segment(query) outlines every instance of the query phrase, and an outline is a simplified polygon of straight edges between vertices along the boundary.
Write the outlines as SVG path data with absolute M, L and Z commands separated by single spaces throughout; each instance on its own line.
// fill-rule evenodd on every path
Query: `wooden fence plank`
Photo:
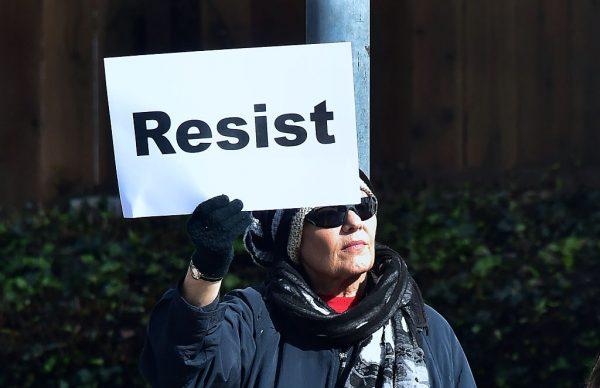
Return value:
M 569 144 L 563 140 L 569 138 L 571 113 L 570 69 L 569 64 L 570 47 L 569 24 L 569 2 L 562 0 L 547 0 L 539 3 L 541 31 L 540 49 L 541 53 L 539 73 L 541 89 L 537 93 L 542 102 L 542 113 L 538 118 L 540 125 L 537 132 L 528 132 L 528 136 L 523 138 L 525 145 L 535 153 L 535 165 L 542 165 L 554 161 L 564 161 L 567 153 L 564 146 Z
M 406 170 L 411 160 L 410 128 L 412 120 L 412 86 L 414 27 L 414 0 L 384 0 L 372 3 L 371 58 L 371 83 L 372 87 L 371 98 L 371 162 L 375 171 L 384 167 Z
M 411 167 L 419 171 L 427 171 L 431 176 L 460 170 L 462 145 L 461 140 L 461 127 L 459 117 L 462 112 L 462 101 L 460 85 L 458 81 L 460 69 L 457 65 L 459 33 L 458 24 L 461 13 L 460 0 L 442 2 L 426 1 L 417 1 L 415 8 L 415 26 L 412 103 L 414 119 L 411 125 Z
M 219 1 L 206 1 L 202 2 L 202 34 L 204 49 L 217 49 L 241 47 L 247 47 L 252 45 L 252 6 L 250 0 L 221 0 Z
M 43 198 L 51 198 L 61 193 L 69 187 L 90 187 L 93 183 L 93 130 L 92 115 L 93 97 L 91 83 L 93 69 L 92 42 L 93 30 L 92 15 L 89 1 L 70 0 L 61 2 L 44 1 L 43 6 L 43 18 L 41 34 L 42 43 L 40 89 L 41 124 L 40 143 L 40 169 Z
M 589 2 L 585 1 L 570 1 L 570 49 L 570 73 L 572 78 L 571 99 L 571 104 L 572 113 L 570 126 L 571 128 L 571 135 L 568 140 L 569 148 L 571 153 L 570 157 L 574 160 L 576 164 L 582 163 L 585 157 L 586 149 L 584 118 L 585 96 L 585 76 L 587 65 L 590 55 L 587 51 L 588 40 L 586 31 L 589 27 L 589 22 L 588 18 L 589 12 L 588 8 Z
M 515 1 L 508 0 L 502 2 L 484 1 L 467 3 L 465 8 L 464 60 L 465 94 L 466 156 L 465 167 L 470 170 L 501 171 L 514 166 L 516 162 L 516 149 L 518 134 L 516 115 L 517 107 L 515 39 Z
M 145 2 L 144 6 L 139 6 L 142 4 L 137 4 L 136 8 L 142 9 L 144 22 L 144 29 L 143 33 L 144 41 L 144 54 L 163 53 L 173 52 L 171 44 L 174 39 L 172 30 L 173 16 L 171 11 L 172 5 L 172 1 L 151 0 Z
M 104 0 L 93 0 L 92 4 L 93 10 L 92 41 L 92 72 L 91 76 L 92 88 L 92 124 L 94 128 L 94 146 L 96 170 L 94 174 L 94 185 L 101 193 L 118 193 L 115 167 L 109 116 L 103 60 L 106 56 L 107 29 L 107 22 L 110 11 L 111 2 Z
M 496 128 L 500 142 L 498 153 L 499 162 L 493 170 L 503 171 L 517 167 L 518 157 L 517 151 L 519 138 L 518 117 L 518 90 L 516 81 L 519 70 L 517 66 L 517 47 L 519 38 L 516 34 L 516 3 L 521 0 L 507 0 L 502 2 L 494 1 L 490 2 L 492 13 L 493 38 L 498 47 L 496 88 L 498 97 L 492 104 L 497 113 L 495 115 L 498 124 Z
M 519 137 L 517 154 L 519 166 L 528 167 L 536 161 L 535 153 L 526 139 L 531 138 L 531 133 L 539 133 L 541 126 L 539 119 L 543 113 L 544 109 L 539 93 L 541 89 L 539 71 L 541 64 L 540 46 L 541 36 L 539 9 L 539 2 L 535 0 L 517 1 L 516 10 L 516 33 L 519 38 L 519 43 L 517 47 L 517 62 L 518 72 L 516 80 L 518 89 L 518 99 L 519 103 L 517 116 L 519 132 Z
M 0 84 L 2 88 L 0 95 L 0 167 L 0 207 L 18 203 L 27 200 L 37 199 L 39 187 L 39 115 L 38 95 L 39 85 L 39 26 L 41 22 L 41 9 L 38 1 L 28 0 L 18 1 L 0 1 L 0 14 L 3 20 L 0 26 L 0 51 L 2 55 L 0 62 Z
M 277 45 L 304 44 L 306 41 L 306 6 L 305 1 L 291 0 L 253 0 L 250 2 L 251 12 L 251 16 L 252 44 L 256 46 L 272 46 Z
M 587 166 L 600 166 L 600 131 L 598 127 L 600 123 L 600 78 L 599 74 L 600 64 L 600 22 L 600 5 L 597 1 L 583 0 L 581 1 L 572 1 L 571 40 L 572 97 L 571 104 L 573 111 L 571 127 L 571 132 L 563 134 L 563 140 L 569 141 L 571 154 L 576 165 Z
M 495 122 L 489 119 L 492 112 L 491 103 L 495 66 L 493 59 L 496 49 L 491 41 L 491 19 L 489 1 L 466 2 L 464 9 L 464 32 L 461 36 L 463 49 L 462 55 L 464 64 L 461 72 L 464 79 L 464 123 L 465 129 L 462 133 L 464 145 L 464 168 L 469 169 L 474 169 L 486 166 L 491 167 L 494 163 L 494 153 L 489 150 L 488 146 L 495 132 L 490 126 Z

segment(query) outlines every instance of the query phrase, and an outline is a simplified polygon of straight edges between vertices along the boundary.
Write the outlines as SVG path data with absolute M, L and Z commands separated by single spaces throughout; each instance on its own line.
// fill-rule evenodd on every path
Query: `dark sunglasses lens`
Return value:
M 377 201 L 375 197 L 363 197 L 360 204 L 356 205 L 356 210 L 357 214 L 363 221 L 368 219 L 375 215 L 377 211 Z
M 363 197 L 360 204 L 352 206 L 331 206 L 315 209 L 308 214 L 307 213 L 306 219 L 319 227 L 328 228 L 337 227 L 342 225 L 346 216 L 346 213 L 352 208 L 363 221 L 368 219 L 377 213 L 377 199 L 374 197 Z
M 314 222 L 316 226 L 327 228 L 336 227 L 342 225 L 345 214 L 345 206 L 330 206 L 316 209 L 307 216 L 310 220 Z

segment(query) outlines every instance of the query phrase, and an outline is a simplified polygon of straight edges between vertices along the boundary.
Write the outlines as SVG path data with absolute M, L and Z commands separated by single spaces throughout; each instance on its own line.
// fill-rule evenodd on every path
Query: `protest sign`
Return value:
M 118 182 L 124 217 L 131 217 L 188 214 L 203 200 L 223 193 L 243 201 L 245 210 L 255 210 L 359 203 L 357 145 L 350 43 L 336 43 L 194 52 L 111 58 L 105 58 L 106 81 Z

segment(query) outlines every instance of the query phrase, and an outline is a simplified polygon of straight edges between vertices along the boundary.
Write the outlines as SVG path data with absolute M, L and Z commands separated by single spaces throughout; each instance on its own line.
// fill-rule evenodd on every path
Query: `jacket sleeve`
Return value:
M 177 387 L 240 386 L 244 377 L 244 372 L 248 370 L 254 357 L 255 349 L 253 314 L 242 292 L 232 292 L 226 295 L 221 303 L 217 299 L 210 304 L 201 308 L 191 305 L 182 298 L 180 281 L 177 287 L 168 290 L 155 306 L 150 316 L 145 343 L 140 359 L 140 372 L 153 387 Z
M 429 332 L 426 338 L 426 342 L 435 362 L 436 366 L 432 372 L 438 376 L 429 376 L 442 383 L 440 384 L 444 387 L 469 388 L 475 388 L 476 384 L 466 356 L 461 345 L 449 323 L 436 311 L 426 304 L 425 309 L 429 328 Z

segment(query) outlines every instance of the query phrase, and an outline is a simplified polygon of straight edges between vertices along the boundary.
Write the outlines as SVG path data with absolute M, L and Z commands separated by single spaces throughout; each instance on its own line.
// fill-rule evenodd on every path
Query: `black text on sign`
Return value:
M 161 111 L 133 112 L 133 118 L 137 156 L 149 155 L 149 139 L 154 142 L 162 154 L 173 154 L 177 152 L 165 134 L 171 129 L 171 119 L 167 113 Z M 196 119 L 191 119 L 180 124 L 176 131 L 176 143 L 183 152 L 194 153 L 205 151 L 212 143 L 208 140 L 213 138 L 211 128 L 206 122 Z M 307 138 L 308 134 L 306 129 L 298 124 L 307 120 L 299 113 L 285 113 L 278 116 L 274 122 L 275 130 L 285 135 L 274 138 L 275 143 L 280 146 L 289 147 L 301 145 Z M 250 141 L 250 135 L 242 128 L 248 125 L 247 121 L 240 117 L 227 117 L 217 121 L 216 130 L 220 135 L 237 140 L 233 142 L 229 140 L 216 141 L 217 146 L 224 150 L 238 150 L 247 146 Z M 335 136 L 328 133 L 328 122 L 334 119 L 333 111 L 327 111 L 326 100 L 314 106 L 314 110 L 310 115 L 310 121 L 314 122 L 316 140 L 322 144 L 328 144 L 335 143 Z M 254 119 L 256 148 L 269 147 L 267 120 L 266 111 L 266 104 L 254 104 L 254 112 L 258 114 Z M 190 141 L 199 139 L 204 141 L 191 143 Z M 154 123 L 153 128 L 149 128 L 149 123 Z

